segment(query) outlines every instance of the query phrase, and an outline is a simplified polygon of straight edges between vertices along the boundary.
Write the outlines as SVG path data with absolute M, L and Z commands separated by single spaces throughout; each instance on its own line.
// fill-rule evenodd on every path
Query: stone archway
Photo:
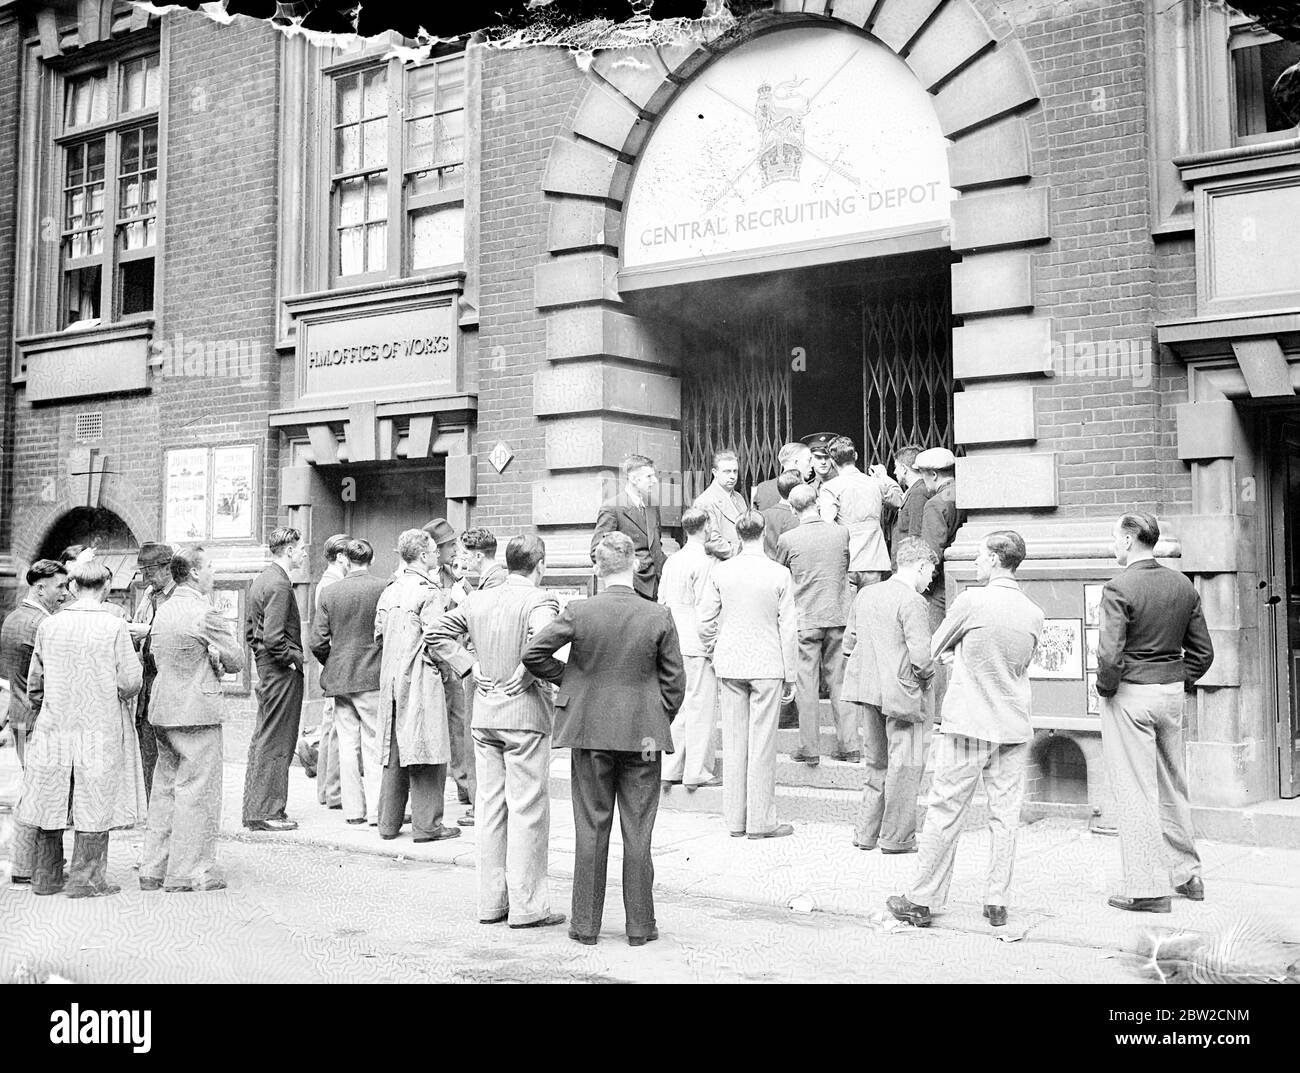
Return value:
M 543 186 L 549 206 L 548 257 L 534 269 L 534 300 L 546 320 L 546 367 L 536 374 L 534 414 L 544 420 L 547 476 L 534 499 L 534 523 L 575 533 L 588 527 L 605 491 L 599 469 L 611 470 L 631 450 L 662 458 L 680 456 L 680 395 L 674 334 L 624 311 L 618 281 L 623 213 L 637 157 L 653 133 L 654 123 L 694 74 L 752 37 L 811 22 L 869 35 L 900 56 L 930 95 L 949 148 L 950 183 L 959 196 L 952 206 L 951 249 L 962 257 L 952 268 L 953 315 L 964 320 L 953 332 L 953 370 L 963 390 L 955 397 L 954 439 L 966 449 L 959 468 L 964 507 L 1009 510 L 1056 506 L 1056 455 L 1035 449 L 1035 382 L 1052 371 L 1051 320 L 1034 313 L 1032 249 L 1049 240 L 1048 186 L 1030 154 L 1029 115 L 1040 107 L 1035 81 L 1019 41 L 995 33 L 970 0 L 813 0 L 787 4 L 706 45 L 692 41 L 597 52 L 571 120 L 552 145 Z
M 32 563 L 61 520 L 79 509 L 88 509 L 85 504 L 65 498 L 23 519 L 21 533 L 15 535 L 14 554 L 19 575 Z M 124 501 L 104 490 L 100 495 L 99 508 L 121 520 L 138 545 L 144 542 L 157 539 L 156 524 L 134 501 Z

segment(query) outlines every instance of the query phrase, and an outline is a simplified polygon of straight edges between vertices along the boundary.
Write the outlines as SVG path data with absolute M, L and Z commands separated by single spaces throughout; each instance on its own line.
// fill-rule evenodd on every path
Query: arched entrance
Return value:
M 758 429 L 749 479 L 775 470 L 774 447 L 791 432 L 851 433 L 871 461 L 908 438 L 957 448 L 964 506 L 984 510 L 1052 507 L 1056 501 L 1055 455 L 1035 450 L 1035 384 L 1051 371 L 1051 319 L 1034 315 L 1033 247 L 1049 240 L 1047 187 L 1028 148 L 1038 93 L 1020 44 L 998 30 L 1001 41 L 969 0 L 840 3 L 823 15 L 778 13 L 748 22 L 726 38 L 597 53 L 570 128 L 552 146 L 543 186 L 549 202 L 548 248 L 551 256 L 535 269 L 535 302 L 546 318 L 548 364 L 536 376 L 535 413 L 544 420 L 549 476 L 535 498 L 535 523 L 582 543 L 596 504 L 613 491 L 609 474 L 628 450 L 651 454 L 670 473 L 681 458 L 679 479 L 688 495 L 714 421 L 721 438 Z M 814 63 L 809 71 L 747 70 L 746 50 L 780 57 L 799 35 L 839 38 L 839 53 L 887 54 L 897 96 L 868 91 L 856 101 L 855 121 L 838 123 L 839 140 L 824 138 L 815 118 L 836 67 Z M 794 332 L 841 355 L 854 333 L 853 365 L 833 364 L 817 391 L 777 372 L 777 356 L 793 371 L 793 362 L 814 360 L 803 341 L 792 339 L 786 306 L 810 310 Z M 712 113 L 734 116 L 733 135 L 688 138 L 692 122 L 705 131 Z M 713 71 L 737 70 L 744 94 L 723 83 L 691 94 Z M 863 336 L 880 323 L 890 354 L 869 359 Z M 774 194 L 818 182 L 817 193 L 780 207 Z M 772 364 L 755 380 L 754 365 L 734 356 L 760 349 Z M 934 145 L 939 162 L 916 170 L 916 145 Z M 690 212 L 669 212 L 692 183 L 699 196 Z M 727 394 L 716 389 L 744 369 L 752 382 Z M 932 182 L 952 200 L 936 207 L 926 195 Z M 655 176 L 648 159 L 661 153 L 668 160 Z M 712 186 L 698 177 L 711 169 L 723 179 Z M 841 427 L 807 428 L 820 417 Z
M 100 507 L 76 507 L 61 515 L 49 528 L 41 539 L 35 559 L 47 558 L 57 560 L 67 548 L 77 545 L 94 549 L 96 558 L 113 572 L 109 599 L 125 607 L 131 607 L 131 594 L 137 572 L 136 564 L 139 541 L 125 521 L 113 511 Z

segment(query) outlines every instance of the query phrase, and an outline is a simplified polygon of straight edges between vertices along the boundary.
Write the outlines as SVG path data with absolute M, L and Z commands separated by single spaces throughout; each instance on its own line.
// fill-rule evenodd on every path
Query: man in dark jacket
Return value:
M 64 566 L 55 560 L 36 561 L 27 572 L 26 581 L 29 587 L 27 595 L 4 619 L 0 634 L 0 675 L 9 681 L 10 689 L 8 717 L 20 766 L 24 764 L 26 736 L 31 723 L 32 709 L 27 690 L 28 675 L 33 653 L 36 630 L 42 621 L 60 609 L 68 599 L 68 575 Z M 16 822 L 11 867 L 11 883 L 30 884 L 38 829 Z
M 628 945 L 641 946 L 658 938 L 653 901 L 652 833 L 659 801 L 662 753 L 673 751 L 670 723 L 684 700 L 686 679 L 674 621 L 669 608 L 638 598 L 633 586 L 636 557 L 631 539 L 622 533 L 607 533 L 595 548 L 596 571 L 606 582 L 605 590 L 592 598 L 571 602 L 557 620 L 542 629 L 522 653 L 521 664 L 536 677 L 561 684 L 555 703 L 555 747 L 571 749 L 571 782 L 576 842 L 570 937 L 587 946 L 596 944 L 603 914 L 609 839 L 617 799 L 623 836 L 623 888 Z M 565 645 L 571 646 L 567 665 L 552 654 Z
M 377 604 L 388 582 L 369 573 L 374 548 L 364 539 L 352 538 L 344 549 L 350 565 L 348 573 L 322 594 L 313 625 L 310 648 L 322 666 L 321 687 L 327 696 L 333 697 L 343 812 L 348 823 L 377 825 L 382 769 L 378 737 L 381 648 L 374 640 Z
M 604 504 L 599 511 L 591 546 L 591 554 L 594 563 L 596 548 L 605 534 L 611 532 L 622 532 L 632 540 L 636 561 L 634 580 L 635 592 L 651 601 L 656 599 L 660 575 L 666 556 L 662 546 L 659 508 L 650 504 L 651 494 L 658 480 L 654 462 L 648 457 L 632 454 L 621 463 L 626 485 L 614 502 Z
M 916 460 L 923 450 L 920 446 L 909 444 L 899 449 L 894 460 L 894 478 L 904 490 L 904 497 L 901 505 L 893 514 L 890 527 L 891 568 L 897 569 L 897 552 L 902 541 L 910 537 L 918 539 L 922 538 L 922 528 L 925 505 L 931 494 L 927 482 L 915 467 Z
M 146 795 L 151 794 L 153 772 L 159 757 L 155 730 L 148 717 L 153 685 L 159 671 L 151 649 L 151 626 L 159 607 L 168 600 L 176 586 L 169 569 L 174 549 L 167 543 L 145 542 L 138 552 L 137 565 L 143 576 L 146 586 L 129 626 L 133 642 L 141 657 L 144 683 L 136 701 L 136 729 L 141 753 Z
M 287 815 L 288 772 L 298 735 L 304 688 L 301 619 L 291 577 L 305 565 L 307 550 L 298 529 L 277 526 L 267 539 L 272 561 L 251 586 L 247 597 L 246 640 L 253 652 L 258 674 L 258 713 L 249 749 L 243 800 L 243 826 L 255 831 L 287 831 L 298 827 Z
M 1124 880 L 1122 894 L 1107 899 L 1111 906 L 1129 911 L 1170 913 L 1169 886 L 1191 900 L 1204 900 L 1200 858 L 1195 848 L 1186 779 L 1182 724 L 1185 694 L 1213 663 L 1213 648 L 1196 589 L 1183 574 L 1157 564 L 1153 552 L 1161 533 L 1155 516 L 1136 510 L 1120 517 L 1113 532 L 1115 558 L 1126 569 L 1103 587 L 1096 687 L 1100 697 L 1103 753 L 1114 798 Z

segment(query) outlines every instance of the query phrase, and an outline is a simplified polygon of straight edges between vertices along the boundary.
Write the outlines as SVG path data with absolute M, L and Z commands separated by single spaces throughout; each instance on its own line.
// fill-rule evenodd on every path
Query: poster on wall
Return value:
M 1097 675 L 1094 673 L 1088 673 L 1086 677 L 1087 699 L 1087 713 L 1090 715 L 1099 715 L 1101 706 L 1100 701 L 1100 697 L 1097 691 Z
M 215 588 L 210 597 L 211 603 L 220 613 L 235 636 L 243 647 L 244 627 L 244 603 L 246 588 L 242 585 L 232 588 Z M 232 693 L 245 694 L 251 692 L 250 669 L 252 655 L 245 649 L 245 667 L 241 671 L 220 675 L 223 691 Z
M 204 448 L 171 450 L 166 453 L 166 485 L 164 526 L 165 540 L 170 543 L 183 543 L 206 538 L 208 502 L 208 450 Z
M 1037 647 L 1029 669 L 1029 678 L 1052 680 L 1082 680 L 1084 676 L 1083 627 L 1080 619 L 1046 619 Z
M 1086 666 L 1087 671 L 1096 671 L 1098 667 L 1098 652 L 1100 629 L 1088 628 L 1085 632 Z
M 1103 584 L 1084 585 L 1085 625 L 1089 627 L 1101 627 L 1101 604 Z
M 255 468 L 255 448 L 252 444 L 214 449 L 212 459 L 213 489 L 213 515 L 211 535 L 212 539 L 246 539 L 253 535 L 252 509 Z

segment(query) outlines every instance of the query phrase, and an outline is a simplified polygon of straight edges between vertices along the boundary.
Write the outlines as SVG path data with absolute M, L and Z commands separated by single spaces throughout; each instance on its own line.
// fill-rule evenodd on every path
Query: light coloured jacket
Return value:
M 1024 594 L 1014 578 L 994 578 L 986 586 L 968 588 L 960 593 L 932 638 L 932 654 L 936 657 L 948 651 L 955 652 L 953 671 L 943 705 L 943 731 L 997 743 L 1021 743 L 1032 739 L 1029 666 L 1043 628 L 1044 612 Z
M 425 633 L 424 640 L 431 650 L 463 677 L 471 673 L 476 656 L 483 674 L 498 682 L 508 679 L 519 666 L 523 651 L 536 634 L 559 615 L 559 604 L 555 595 L 533 585 L 529 579 L 512 573 L 500 586 L 472 591 L 457 607 L 441 616 Z M 472 728 L 531 731 L 550 735 L 553 726 L 554 690 L 550 684 L 536 679 L 521 694 L 511 697 L 499 690 L 475 689 Z M 474 653 L 458 641 L 467 633 Z
M 780 679 L 792 684 L 797 678 L 798 617 L 792 576 L 787 568 L 768 558 L 756 543 L 732 559 L 714 565 L 699 613 L 701 641 L 718 677 L 749 680 Z
M 845 526 L 849 530 L 850 571 L 882 571 L 890 569 L 889 553 L 880 524 L 882 505 L 901 506 L 903 499 L 902 488 L 891 479 L 874 477 L 851 466 L 822 485 L 818 494 L 818 509 L 824 520 Z
M 19 822 L 49 830 L 74 829 L 90 833 L 135 826 L 146 814 L 145 786 L 131 700 L 141 689 L 144 675 L 125 620 L 105 605 L 80 598 L 42 622 L 37 629 L 27 688 L 35 719 L 28 736 L 23 787 L 16 815 Z M 73 797 L 69 825 L 69 794 Z
M 442 673 L 424 646 L 424 633 L 447 611 L 449 596 L 422 568 L 408 564 L 380 597 L 375 616 L 375 639 L 382 647 L 378 736 L 381 765 L 389 763 L 390 743 L 394 722 L 401 765 L 449 763 L 451 756 L 447 712 Z
M 863 587 L 854 600 L 842 646 L 846 661 L 840 699 L 877 707 L 885 716 L 919 723 L 930 713 L 926 692 L 934 675 L 927 601 L 908 583 L 894 578 Z
M 715 481 L 694 500 L 693 507 L 704 511 L 708 515 L 706 548 L 709 554 L 719 559 L 728 559 L 740 553 L 741 545 L 735 525 L 747 509 L 744 499 L 734 491 L 727 493 Z
M 166 727 L 219 725 L 224 719 L 223 695 L 219 677 L 207 655 L 209 644 L 218 649 L 220 665 L 225 673 L 242 671 L 245 661 L 243 648 L 224 618 L 199 591 L 188 585 L 178 585 L 166 602 L 159 606 L 153 620 L 151 635 L 151 650 L 158 669 L 152 689 L 148 717 L 151 724 Z
M 699 633 L 698 610 L 707 590 L 708 580 L 716 560 L 698 543 L 689 541 L 686 545 L 669 557 L 664 565 L 659 587 L 658 602 L 668 607 L 674 618 L 682 657 L 704 657 L 705 651 Z

